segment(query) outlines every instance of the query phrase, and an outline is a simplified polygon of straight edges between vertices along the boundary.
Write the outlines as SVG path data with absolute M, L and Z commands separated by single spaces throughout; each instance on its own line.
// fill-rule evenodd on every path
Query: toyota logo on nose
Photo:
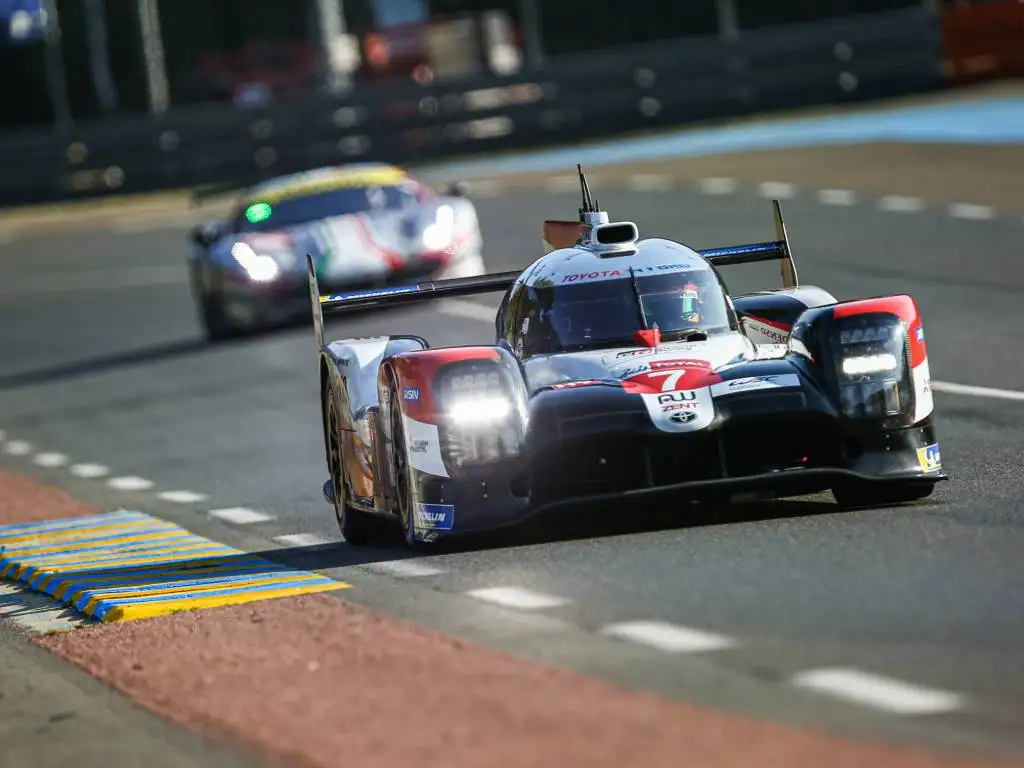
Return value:
M 692 421 L 696 418 L 696 414 L 692 411 L 677 411 L 670 416 L 670 420 L 675 423 L 680 424 L 688 423 Z

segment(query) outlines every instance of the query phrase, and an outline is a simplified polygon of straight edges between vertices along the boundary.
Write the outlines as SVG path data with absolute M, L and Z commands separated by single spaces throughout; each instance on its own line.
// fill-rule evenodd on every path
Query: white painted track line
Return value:
M 536 610 L 567 605 L 570 601 L 557 597 L 518 587 L 496 587 L 472 590 L 466 593 L 468 596 L 488 602 L 511 608 L 526 610 Z
M 178 490 L 176 491 L 167 491 L 159 493 L 158 496 L 160 499 L 174 503 L 185 504 L 197 503 L 207 499 L 206 495 L 186 490 Z
M 34 457 L 34 462 L 40 466 L 50 468 L 62 466 L 68 462 L 68 457 L 64 454 L 53 452 L 41 452 Z
M 414 560 L 396 560 L 371 563 L 366 564 L 366 568 L 371 571 L 400 578 L 419 578 L 437 575 L 445 573 L 444 569 Z
M 602 628 L 601 634 L 631 641 L 671 653 L 694 653 L 720 650 L 732 647 L 737 643 L 732 639 L 725 636 L 658 621 L 632 621 L 608 625 Z
M 269 521 L 273 519 L 272 516 L 259 511 L 243 507 L 234 507 L 230 508 L 221 508 L 208 511 L 211 516 L 232 524 L 241 525 L 245 525 Z
M 968 396 L 1016 401 L 1024 401 L 1024 392 L 1019 391 L 960 384 L 933 380 L 931 384 L 933 391 Z
M 949 215 L 955 218 L 970 220 L 988 220 L 993 218 L 995 214 L 994 209 L 989 206 L 966 203 L 955 203 L 949 206 Z
M 918 212 L 924 209 L 924 203 L 918 198 L 893 195 L 883 197 L 879 201 L 879 206 L 882 210 L 894 212 Z
M 855 204 L 857 199 L 855 194 L 852 190 L 840 189 L 825 189 L 818 192 L 818 198 L 819 202 L 826 205 L 845 206 L 850 206 Z
M 297 534 L 290 534 L 274 537 L 274 541 L 287 546 L 304 547 L 319 546 L 336 543 L 336 541 L 315 534 L 305 533 L 299 533 Z
M 717 177 L 700 179 L 699 186 L 700 190 L 703 194 L 710 195 L 723 195 L 732 194 L 737 188 L 737 183 L 733 178 Z
M 543 185 L 546 191 L 557 194 L 573 192 L 579 190 L 579 180 L 577 176 L 569 175 L 567 176 L 558 176 L 549 178 L 545 180 Z
M 153 482 L 143 478 L 134 476 L 124 476 L 110 479 L 107 485 L 118 490 L 129 491 L 139 491 L 148 490 L 155 486 Z
M 788 199 L 792 198 L 796 195 L 797 189 L 794 184 L 786 182 L 776 182 L 770 181 L 761 183 L 758 188 L 759 194 L 763 197 L 771 199 Z
M 631 190 L 637 192 L 664 192 L 673 188 L 673 181 L 671 176 L 659 174 L 635 174 L 630 178 L 628 186 Z
M 852 669 L 838 668 L 826 668 L 801 672 L 791 680 L 794 686 L 843 699 L 851 702 L 902 715 L 922 715 L 946 713 L 962 708 L 964 704 L 963 697 L 955 693 L 925 687 Z
M 93 463 L 79 463 L 71 466 L 70 471 L 74 476 L 89 479 L 101 477 L 109 474 L 110 470 L 106 467 L 102 465 Z
M 25 441 L 19 440 L 12 440 L 5 443 L 4 450 L 9 454 L 17 456 L 24 456 L 29 454 L 32 452 L 33 448 L 31 444 Z

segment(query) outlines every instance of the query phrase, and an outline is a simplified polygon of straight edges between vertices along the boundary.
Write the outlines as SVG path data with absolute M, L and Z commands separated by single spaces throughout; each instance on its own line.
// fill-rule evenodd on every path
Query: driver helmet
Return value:
M 643 305 L 645 318 L 649 327 L 657 326 L 664 328 L 678 329 L 688 325 L 697 326 L 701 323 L 703 306 L 700 287 L 695 280 L 690 279 L 682 286 L 668 291 L 648 293 L 643 296 Z

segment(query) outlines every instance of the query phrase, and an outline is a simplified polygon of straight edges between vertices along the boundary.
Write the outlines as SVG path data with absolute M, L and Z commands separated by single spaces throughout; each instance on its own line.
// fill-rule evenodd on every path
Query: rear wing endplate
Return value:
M 792 256 L 788 237 L 779 201 L 772 200 L 775 223 L 775 240 L 736 246 L 707 249 L 696 251 L 711 264 L 716 267 L 776 260 L 781 261 L 781 276 L 783 288 L 798 287 L 798 276 L 795 262 Z M 575 245 L 582 233 L 581 224 L 575 221 L 565 221 L 547 220 L 544 224 L 543 242 L 545 253 Z

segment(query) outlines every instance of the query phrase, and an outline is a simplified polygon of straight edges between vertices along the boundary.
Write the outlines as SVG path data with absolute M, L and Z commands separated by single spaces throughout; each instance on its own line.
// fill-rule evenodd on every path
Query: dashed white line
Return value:
M 732 194 L 737 189 L 737 183 L 733 178 L 718 177 L 702 178 L 699 183 L 700 190 L 703 194 L 712 195 L 723 195 Z
M 13 440 L 5 443 L 4 449 L 9 454 L 17 456 L 22 456 L 30 454 L 32 452 L 33 448 L 31 444 L 25 441 L 19 440 Z
M 894 212 L 918 212 L 924 209 L 924 203 L 918 198 L 894 195 L 882 197 L 879 201 L 879 206 L 882 210 Z
M 567 605 L 570 601 L 562 598 L 518 587 L 497 587 L 472 590 L 466 593 L 470 597 L 511 608 L 527 610 L 536 610 Z
M 448 315 L 486 322 L 494 323 L 496 316 L 496 309 L 474 302 L 466 300 L 448 299 L 440 303 L 440 311 Z
M 933 380 L 930 385 L 934 391 L 968 396 L 1016 401 L 1024 401 L 1024 392 L 1019 391 L 960 384 Z
M 420 578 L 445 573 L 444 569 L 413 560 L 396 560 L 371 563 L 366 564 L 366 568 L 371 571 L 400 578 Z
M 503 186 L 500 182 L 493 180 L 479 180 L 468 183 L 470 197 L 485 198 L 494 198 L 500 196 L 503 190 Z
M 274 541 L 289 546 L 303 547 L 314 546 L 337 543 L 335 541 L 315 534 L 305 533 L 299 533 L 297 534 L 288 534 L 274 537 Z
M 631 190 L 637 192 L 662 192 L 670 190 L 673 186 L 673 180 L 671 176 L 659 174 L 634 174 L 630 179 L 628 185 Z
M 40 466 L 50 468 L 62 466 L 68 462 L 68 457 L 63 454 L 55 452 L 40 452 L 34 458 L 34 462 Z
M 601 629 L 601 634 L 631 641 L 671 653 L 698 653 L 725 649 L 735 646 L 736 642 L 731 638 L 721 635 L 658 621 L 632 621 L 607 625 Z
M 166 491 L 158 494 L 158 498 L 175 503 L 186 504 L 195 503 L 206 500 L 208 498 L 206 495 L 186 490 L 178 490 L 176 491 Z
M 994 218 L 994 209 L 990 206 L 965 203 L 955 203 L 949 206 L 949 215 L 955 218 L 971 220 L 987 220 Z
M 850 206 L 856 204 L 856 195 L 852 190 L 840 189 L 826 189 L 818 191 L 818 199 L 820 203 L 827 205 L 846 206 Z
M 241 525 L 245 525 L 269 521 L 273 519 L 272 516 L 259 511 L 243 507 L 234 507 L 230 508 L 221 508 L 208 511 L 211 516 L 232 524 Z
M 770 182 L 759 183 L 758 189 L 759 193 L 762 197 L 774 199 L 788 199 L 795 196 L 797 189 L 794 184 L 785 182 Z
M 152 489 L 154 483 L 144 478 L 133 476 L 123 476 L 110 479 L 107 484 L 114 489 L 126 491 L 140 491 Z
M 71 466 L 70 469 L 71 474 L 81 478 L 93 479 L 107 475 L 111 471 L 106 466 L 94 463 L 79 463 Z
M 960 709 L 964 704 L 963 697 L 956 693 L 924 687 L 894 679 L 875 675 L 854 669 L 827 668 L 802 672 L 793 677 L 792 683 L 797 687 L 814 691 L 893 713 L 905 715 L 920 715 L 944 713 Z
M 557 176 L 548 178 L 545 180 L 543 185 L 546 191 L 553 193 L 568 193 L 579 189 L 579 181 L 577 176 Z

